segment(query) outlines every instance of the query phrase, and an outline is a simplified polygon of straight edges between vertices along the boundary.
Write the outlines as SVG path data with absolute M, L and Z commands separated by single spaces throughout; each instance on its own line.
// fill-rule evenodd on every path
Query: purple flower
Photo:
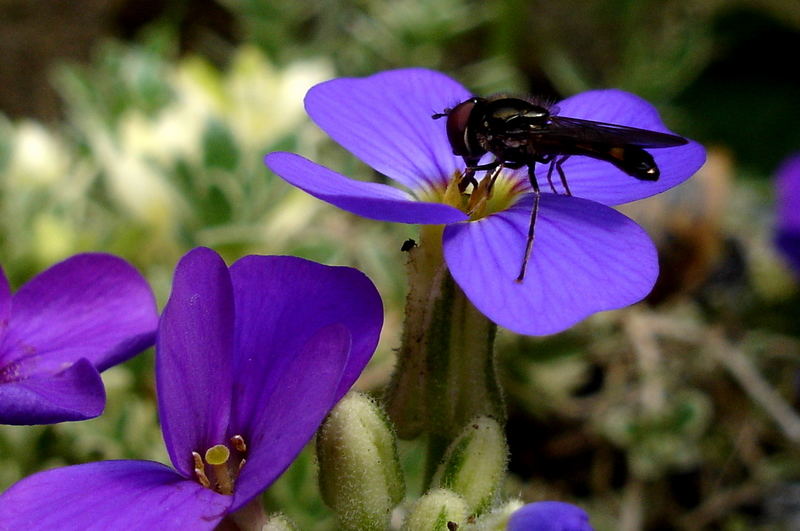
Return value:
M 571 504 L 557 501 L 543 501 L 525 505 L 514 513 L 509 520 L 506 531 L 593 531 L 588 515 L 580 508 Z
M 800 275 L 800 154 L 796 154 L 783 162 L 777 172 L 776 184 L 777 216 L 775 243 L 781 253 L 796 273 Z
M 41 424 L 88 419 L 99 415 L 105 406 L 105 392 L 99 372 L 130 358 L 153 344 L 158 316 L 154 298 L 146 282 L 136 270 L 120 258 L 104 254 L 80 254 L 57 264 L 30 280 L 12 296 L 4 273 L 0 267 L 0 424 Z
M 608 163 L 584 157 L 571 157 L 563 166 L 574 197 L 550 193 L 545 164 L 537 169 L 542 194 L 536 229 L 536 239 L 524 283 L 515 282 L 524 252 L 533 197 L 525 170 L 505 170 L 496 183 L 491 208 L 479 218 L 450 205 L 448 187 L 466 168 L 462 159 L 454 155 L 446 135 L 444 120 L 434 121 L 431 116 L 472 96 L 464 87 L 441 73 L 422 69 L 405 69 L 380 73 L 366 78 L 341 78 L 314 86 L 305 97 L 307 113 L 331 137 L 356 156 L 409 191 L 382 184 L 355 181 L 297 155 L 283 152 L 270 153 L 264 161 L 273 171 L 292 184 L 336 206 L 368 218 L 405 223 L 444 224 L 443 243 L 445 261 L 453 277 L 473 304 L 490 319 L 518 333 L 537 335 L 559 332 L 596 311 L 623 307 L 642 299 L 650 290 L 659 272 L 653 242 L 637 224 L 608 206 L 644 198 L 678 185 L 698 170 L 705 160 L 705 150 L 697 143 L 650 151 L 662 173 L 656 182 L 638 181 Z M 600 90 L 578 94 L 559 103 L 560 115 L 668 132 L 653 106 L 636 96 L 617 90 Z
M 363 274 L 351 268 L 325 266 L 294 257 L 247 256 L 228 268 L 217 254 L 208 249 L 198 248 L 186 255 L 176 268 L 172 294 L 159 322 L 156 359 L 158 403 L 164 438 L 174 469 L 150 461 L 109 461 L 73 466 L 38 473 L 15 484 L 0 497 L 0 522 L 12 529 L 37 528 L 70 529 L 212 529 L 228 514 L 241 508 L 275 480 L 310 439 L 328 411 L 347 392 L 373 353 L 382 324 L 382 303 L 372 283 Z

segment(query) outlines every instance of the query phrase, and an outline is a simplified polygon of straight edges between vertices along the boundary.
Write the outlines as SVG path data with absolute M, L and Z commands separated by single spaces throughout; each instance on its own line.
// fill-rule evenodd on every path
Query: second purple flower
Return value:
M 187 254 L 177 266 L 170 299 L 160 319 L 156 348 L 156 380 L 162 432 L 173 468 L 151 461 L 104 461 L 48 470 L 21 480 L 0 496 L 0 527 L 68 529 L 213 529 L 229 515 L 242 509 L 282 473 L 312 437 L 327 413 L 352 385 L 374 352 L 382 324 L 382 303 L 374 286 L 362 273 L 350 268 L 325 266 L 295 257 L 271 256 L 245 256 L 229 268 L 215 252 L 200 247 Z

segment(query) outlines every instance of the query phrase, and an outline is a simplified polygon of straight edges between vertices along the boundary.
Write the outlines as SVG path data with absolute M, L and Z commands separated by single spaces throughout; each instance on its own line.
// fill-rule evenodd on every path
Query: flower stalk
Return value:
M 252 500 L 236 511 L 227 515 L 217 527 L 215 531 L 262 531 L 271 529 L 275 531 L 291 531 L 292 527 L 282 526 L 280 520 L 273 521 L 266 516 L 260 497 L 257 497 Z M 267 526 L 272 523 L 272 527 Z
M 424 434 L 429 434 L 428 479 L 432 473 L 450 442 L 470 420 L 480 415 L 490 416 L 502 422 L 505 417 L 505 410 L 496 370 L 493 345 L 497 327 L 474 307 L 453 280 L 444 263 L 441 244 L 442 226 L 422 226 L 420 244 L 409 251 L 409 293 L 406 305 L 406 318 L 401 347 L 398 354 L 398 364 L 387 394 L 387 410 L 397 429 L 399 437 L 409 439 Z
M 421 226 L 420 243 L 408 251 L 407 269 L 409 281 L 409 292 L 406 300 L 405 321 L 397 365 L 387 392 L 386 409 L 396 428 L 398 436 L 403 439 L 413 439 L 426 431 L 427 417 L 427 402 L 425 394 L 430 378 L 427 359 L 428 346 L 436 301 L 441 297 L 443 280 L 447 275 L 440 246 L 435 243 L 441 239 L 442 227 L 437 225 Z

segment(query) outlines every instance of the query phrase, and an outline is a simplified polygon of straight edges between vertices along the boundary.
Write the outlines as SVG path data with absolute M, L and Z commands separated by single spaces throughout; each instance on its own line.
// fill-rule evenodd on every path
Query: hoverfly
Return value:
M 446 132 L 454 154 L 463 158 L 467 167 L 459 185 L 463 192 L 469 184 L 476 186 L 475 171 L 486 170 L 490 188 L 503 168 L 518 169 L 526 165 L 534 198 L 525 251 L 517 282 L 523 281 L 535 238 L 535 225 L 539 207 L 540 188 L 534 172 L 536 163 L 549 164 L 547 180 L 553 193 L 557 193 L 553 181 L 553 172 L 557 173 L 564 191 L 567 195 L 571 194 L 562 165 L 570 156 L 584 156 L 608 162 L 632 177 L 646 181 L 657 181 L 660 173 L 653 157 L 643 148 L 664 148 L 684 145 L 689 142 L 680 136 L 608 123 L 559 116 L 546 107 L 527 100 L 500 95 L 486 98 L 473 97 L 432 116 L 435 120 L 447 116 Z M 479 161 L 488 152 L 496 158 L 487 164 L 479 165 Z

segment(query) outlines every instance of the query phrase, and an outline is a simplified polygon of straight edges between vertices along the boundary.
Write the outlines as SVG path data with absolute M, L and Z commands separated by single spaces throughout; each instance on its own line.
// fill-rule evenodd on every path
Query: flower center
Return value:
M 0 367 L 0 383 L 10 383 L 15 382 L 21 379 L 20 363 L 16 361 Z
M 230 439 L 230 445 L 218 444 L 207 449 L 203 457 L 197 452 L 191 452 L 194 464 L 194 471 L 197 479 L 200 484 L 221 494 L 229 495 L 233 493 L 235 482 L 245 463 L 246 444 L 242 436 L 236 435 Z
M 480 181 L 466 175 L 466 172 L 456 172 L 447 184 L 445 189 L 428 190 L 420 199 L 425 201 L 438 202 L 453 206 L 469 215 L 472 222 L 494 213 L 508 209 L 526 189 L 524 182 L 511 172 L 502 170 L 485 172 Z
M 34 346 L 23 343 L 19 343 L 7 352 L 8 358 L 14 360 L 4 363 L 0 360 L 0 383 L 12 383 L 26 379 L 28 375 L 35 371 L 37 364 L 37 360 L 38 350 Z M 67 368 L 72 364 L 66 363 L 63 368 Z M 0 332 L 2 332 L 3 327 L 0 321 Z

